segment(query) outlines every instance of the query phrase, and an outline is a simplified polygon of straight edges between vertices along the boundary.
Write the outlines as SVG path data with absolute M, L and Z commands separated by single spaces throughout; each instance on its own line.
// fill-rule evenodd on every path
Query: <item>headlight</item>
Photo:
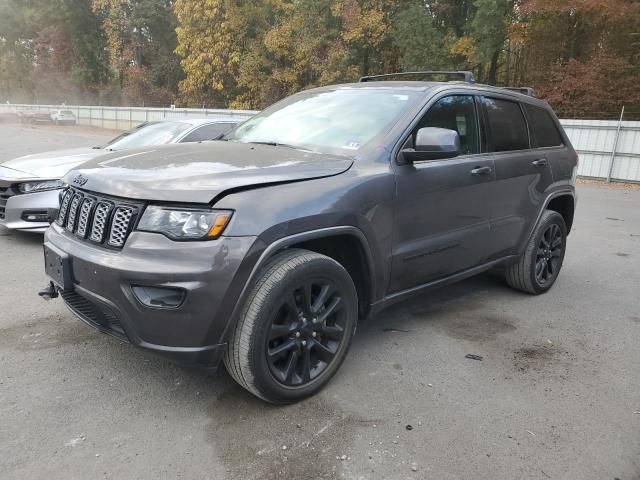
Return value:
M 25 193 L 29 193 L 48 190 L 63 188 L 65 183 L 61 180 L 49 180 L 47 181 L 43 181 L 24 183 L 20 184 L 18 188 L 20 192 Z
M 187 209 L 156 206 L 151 205 L 146 208 L 137 229 L 143 231 L 161 233 L 176 239 L 214 239 L 220 236 L 231 219 L 232 212 L 225 210 L 197 209 Z

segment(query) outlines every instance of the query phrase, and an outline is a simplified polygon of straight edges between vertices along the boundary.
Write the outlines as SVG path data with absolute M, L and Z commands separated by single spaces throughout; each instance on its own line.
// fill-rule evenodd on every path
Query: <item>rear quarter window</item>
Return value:
M 526 122 L 519 104 L 511 101 L 485 97 L 483 100 L 484 107 L 486 111 L 493 152 L 499 152 L 529 149 L 529 136 Z
M 527 113 L 532 134 L 532 143 L 535 148 L 550 147 L 560 146 L 564 144 L 562 137 L 554 120 L 547 110 L 543 108 L 525 104 L 524 107 Z

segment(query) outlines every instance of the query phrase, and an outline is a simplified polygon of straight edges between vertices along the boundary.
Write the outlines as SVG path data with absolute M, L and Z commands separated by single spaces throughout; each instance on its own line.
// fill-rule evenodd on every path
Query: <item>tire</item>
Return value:
M 248 296 L 235 329 L 230 339 L 224 361 L 227 370 L 237 383 L 259 398 L 274 404 L 293 403 L 315 394 L 329 381 L 339 368 L 347 354 L 357 324 L 358 308 L 357 293 L 352 279 L 342 265 L 327 256 L 300 249 L 290 249 L 276 255 L 263 270 Z
M 532 294 L 542 294 L 549 290 L 555 282 L 560 272 L 563 262 L 566 249 L 567 229 L 564 219 L 560 214 L 554 211 L 547 210 L 543 214 L 528 243 L 523 254 L 515 263 L 505 266 L 505 277 L 508 285 L 515 289 Z

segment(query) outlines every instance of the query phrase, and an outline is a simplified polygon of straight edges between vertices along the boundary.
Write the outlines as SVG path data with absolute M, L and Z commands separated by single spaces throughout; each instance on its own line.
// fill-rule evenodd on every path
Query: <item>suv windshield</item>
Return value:
M 138 127 L 123 134 L 117 137 L 103 147 L 110 150 L 117 150 L 135 148 L 151 145 L 158 145 L 170 143 L 175 140 L 186 131 L 193 127 L 191 124 L 184 122 L 154 122 Z
M 278 145 L 284 145 L 326 153 L 346 153 L 357 150 L 390 127 L 413 102 L 419 92 L 383 89 L 354 88 L 329 91 L 306 92 L 292 96 L 274 105 L 248 120 L 227 136 L 226 140 L 248 143 L 262 143 Z

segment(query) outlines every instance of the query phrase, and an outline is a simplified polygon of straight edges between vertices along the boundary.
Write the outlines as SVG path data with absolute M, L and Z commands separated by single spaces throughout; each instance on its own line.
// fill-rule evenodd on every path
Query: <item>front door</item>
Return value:
M 483 263 L 487 255 L 489 232 L 491 191 L 494 183 L 494 164 L 492 156 L 481 152 L 481 133 L 474 96 L 468 95 L 451 95 L 438 100 L 428 111 L 413 132 L 414 139 L 418 128 L 437 127 L 455 130 L 460 134 L 462 154 L 456 158 L 418 162 L 397 166 L 397 199 L 395 211 L 392 269 L 389 289 L 390 293 L 406 290 L 456 273 Z

